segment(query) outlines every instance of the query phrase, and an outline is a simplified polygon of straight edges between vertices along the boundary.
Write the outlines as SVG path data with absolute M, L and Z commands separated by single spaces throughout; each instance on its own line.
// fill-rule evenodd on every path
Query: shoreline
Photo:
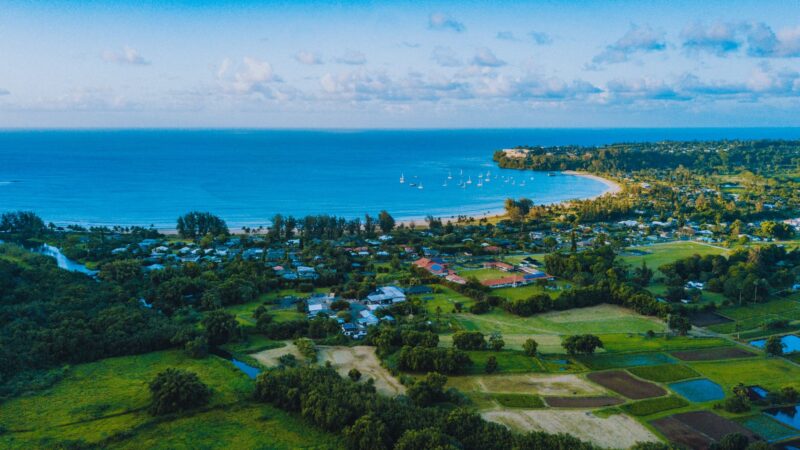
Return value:
M 618 182 L 596 175 L 587 172 L 573 171 L 570 170 L 557 172 L 563 175 L 582 177 L 597 181 L 607 186 L 601 193 L 588 197 L 577 199 L 569 199 L 545 204 L 545 205 L 564 204 L 568 204 L 577 200 L 592 200 L 607 195 L 614 195 L 622 192 L 622 187 Z M 449 215 L 433 216 L 445 222 L 450 221 L 455 222 L 459 216 L 465 216 L 478 221 L 482 219 L 499 219 L 505 216 L 505 211 L 502 207 L 482 213 L 473 213 L 461 214 L 457 213 Z M 413 223 L 416 227 L 427 228 L 426 217 L 396 219 L 396 226 L 402 225 L 409 226 Z M 99 226 L 105 226 L 112 227 L 117 225 L 122 226 L 141 226 L 139 225 L 122 225 L 116 224 L 112 225 L 106 224 L 102 225 L 86 223 L 58 223 L 57 225 L 62 226 L 77 225 L 86 227 Z M 250 226 L 246 225 L 228 227 L 230 231 L 233 235 L 245 234 L 243 228 L 258 228 L 257 225 Z M 165 228 L 157 226 L 153 228 L 162 235 L 171 236 L 177 235 L 177 231 L 173 228 Z

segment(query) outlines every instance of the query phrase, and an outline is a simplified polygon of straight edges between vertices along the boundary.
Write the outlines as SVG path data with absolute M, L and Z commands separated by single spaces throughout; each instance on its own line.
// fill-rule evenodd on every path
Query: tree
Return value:
M 490 336 L 489 343 L 489 347 L 494 351 L 500 351 L 506 345 L 502 337 L 499 333 L 494 333 Z
M 496 372 L 498 368 L 498 365 L 497 360 L 495 356 L 489 356 L 486 363 L 485 370 L 486 373 L 489 374 Z
M 158 373 L 154 380 L 150 382 L 149 387 L 151 394 L 151 403 L 149 410 L 152 415 L 159 415 L 182 411 L 204 405 L 208 403 L 211 393 L 207 386 L 201 381 L 195 373 L 174 368 L 170 368 Z
M 530 338 L 524 342 L 523 346 L 523 350 L 527 356 L 535 357 L 537 353 L 538 347 L 538 343 L 534 339 Z
M 387 211 L 383 210 L 378 214 L 378 223 L 379 227 L 384 234 L 389 234 L 395 226 L 395 220 Z
M 765 350 L 769 355 L 776 356 L 783 356 L 783 349 L 784 345 L 780 337 L 776 336 L 770 336 L 766 341 L 765 346 Z
M 486 346 L 486 342 L 482 333 L 478 332 L 458 331 L 453 336 L 453 346 L 461 350 L 483 350 Z
M 349 450 L 381 450 L 389 448 L 388 444 L 389 440 L 386 426 L 380 419 L 371 414 L 365 414 L 357 419 L 353 425 L 344 429 L 344 439 Z
M 110 262 L 102 265 L 99 275 L 102 280 L 123 284 L 129 281 L 140 278 L 142 273 L 141 264 L 137 259 L 124 259 Z
M 178 218 L 176 228 L 178 232 L 182 237 L 192 239 L 204 236 L 208 234 L 215 236 L 226 236 L 230 233 L 224 220 L 208 212 L 191 211 Z
M 634 270 L 634 280 L 639 286 L 646 287 L 650 282 L 653 276 L 653 272 L 647 265 L 645 260 L 642 260 L 642 265 Z
M 436 372 L 429 372 L 426 376 L 416 381 L 407 391 L 407 395 L 417 406 L 427 406 L 445 400 L 444 387 L 447 381 L 446 376 Z
M 206 336 L 199 336 L 195 338 L 188 341 L 184 344 L 184 349 L 187 355 L 193 358 L 198 359 L 205 358 L 208 354 L 208 341 Z
M 234 315 L 226 312 L 225 310 L 221 309 L 209 312 L 202 321 L 210 345 L 220 345 L 228 342 L 239 337 L 239 325 Z
M 718 442 L 709 447 L 714 450 L 744 450 L 748 447 L 749 439 L 745 436 L 739 433 L 731 433 L 726 435 Z
M 458 448 L 452 438 L 435 428 L 431 427 L 418 430 L 410 429 L 404 432 L 394 446 L 394 450 L 457 450 Z
M 41 218 L 33 212 L 27 211 L 17 211 L 15 212 L 9 212 L 5 213 L 0 216 L 0 233 L 9 233 L 20 239 L 25 240 L 42 236 L 48 230 Z
M 683 336 L 687 335 L 690 330 L 692 326 L 690 321 L 686 317 L 676 314 L 671 314 L 668 319 L 668 325 L 669 329 L 677 333 L 678 335 Z
M 572 356 L 579 354 L 592 355 L 597 348 L 603 348 L 603 344 L 599 337 L 589 334 L 584 335 L 576 335 L 568 336 L 562 343 L 562 347 Z
M 360 380 L 362 375 L 360 371 L 356 368 L 352 368 L 348 373 L 348 377 L 353 381 L 356 382 Z

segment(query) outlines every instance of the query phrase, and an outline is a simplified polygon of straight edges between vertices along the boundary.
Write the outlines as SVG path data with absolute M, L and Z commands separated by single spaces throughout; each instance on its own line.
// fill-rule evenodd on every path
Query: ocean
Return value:
M 330 214 L 351 218 L 386 210 L 399 219 L 417 219 L 430 215 L 447 218 L 459 215 L 479 215 L 502 210 L 504 199 L 526 197 L 541 204 L 599 195 L 607 186 L 590 178 L 498 169 L 492 160 L 494 150 L 521 145 L 592 145 L 617 142 L 759 138 L 800 139 L 800 128 L 751 129 L 552 129 L 357 131 L 221 130 L 168 130 L 0 131 L 0 211 L 31 210 L 55 224 L 138 225 L 172 228 L 178 215 L 193 210 L 212 211 L 234 227 L 266 225 L 274 214 L 301 216 L 309 214 Z

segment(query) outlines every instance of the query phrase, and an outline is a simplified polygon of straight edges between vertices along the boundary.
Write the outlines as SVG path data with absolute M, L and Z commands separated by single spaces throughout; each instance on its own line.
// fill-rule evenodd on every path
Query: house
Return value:
M 468 282 L 463 278 L 454 273 L 450 274 L 448 274 L 445 278 L 446 280 L 457 284 L 464 285 Z
M 694 289 L 703 290 L 705 286 L 703 282 L 694 281 L 690 281 L 686 283 L 685 288 L 686 289 Z
M 317 279 L 319 275 L 316 272 L 314 268 L 305 266 L 297 266 L 297 274 L 298 278 L 302 279 L 309 280 Z
M 514 275 L 512 276 L 506 277 L 498 279 L 494 279 L 481 281 L 481 284 L 490 288 L 493 289 L 508 287 L 515 287 L 527 285 L 532 283 L 534 281 L 518 275 Z
M 492 261 L 490 262 L 484 262 L 482 266 L 486 269 L 495 269 L 507 272 L 511 272 L 514 271 L 514 266 L 504 262 L 496 261 Z
M 368 295 L 365 301 L 365 305 L 378 306 L 388 306 L 406 301 L 406 296 L 400 288 L 393 286 L 379 287 L 375 292 Z
M 356 321 L 363 326 L 370 326 L 377 325 L 380 321 L 371 311 L 367 310 L 363 310 L 359 312 L 360 318 Z
M 420 258 L 413 263 L 413 265 L 426 270 L 432 274 L 438 276 L 446 276 L 448 273 L 447 265 L 439 258 Z
M 551 275 L 539 270 L 531 268 L 525 268 L 524 270 L 526 274 L 522 277 L 527 280 L 532 280 L 544 278 L 549 279 L 555 279 Z
M 531 257 L 526 257 L 518 264 L 522 267 L 538 267 L 542 265 L 542 263 L 538 260 Z

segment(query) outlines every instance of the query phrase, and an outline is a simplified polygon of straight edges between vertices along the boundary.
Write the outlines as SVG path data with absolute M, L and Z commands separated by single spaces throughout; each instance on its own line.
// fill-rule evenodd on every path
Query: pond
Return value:
M 719 385 L 707 379 L 699 379 L 673 383 L 669 385 L 672 390 L 689 400 L 697 403 L 723 399 L 724 397 L 724 391 Z
M 769 415 L 780 422 L 799 430 L 800 430 L 800 405 L 796 405 L 792 407 L 771 408 L 764 411 L 764 413 Z
M 238 369 L 250 378 L 254 379 L 261 373 L 261 369 L 250 365 L 242 361 L 235 359 L 232 354 L 223 349 L 217 348 L 212 348 L 209 352 L 214 355 L 229 361 Z
M 800 352 L 800 337 L 793 335 L 785 335 L 780 339 L 784 346 L 784 353 Z M 757 340 L 749 341 L 749 344 L 755 347 L 763 349 L 766 344 L 766 339 L 761 339 Z

